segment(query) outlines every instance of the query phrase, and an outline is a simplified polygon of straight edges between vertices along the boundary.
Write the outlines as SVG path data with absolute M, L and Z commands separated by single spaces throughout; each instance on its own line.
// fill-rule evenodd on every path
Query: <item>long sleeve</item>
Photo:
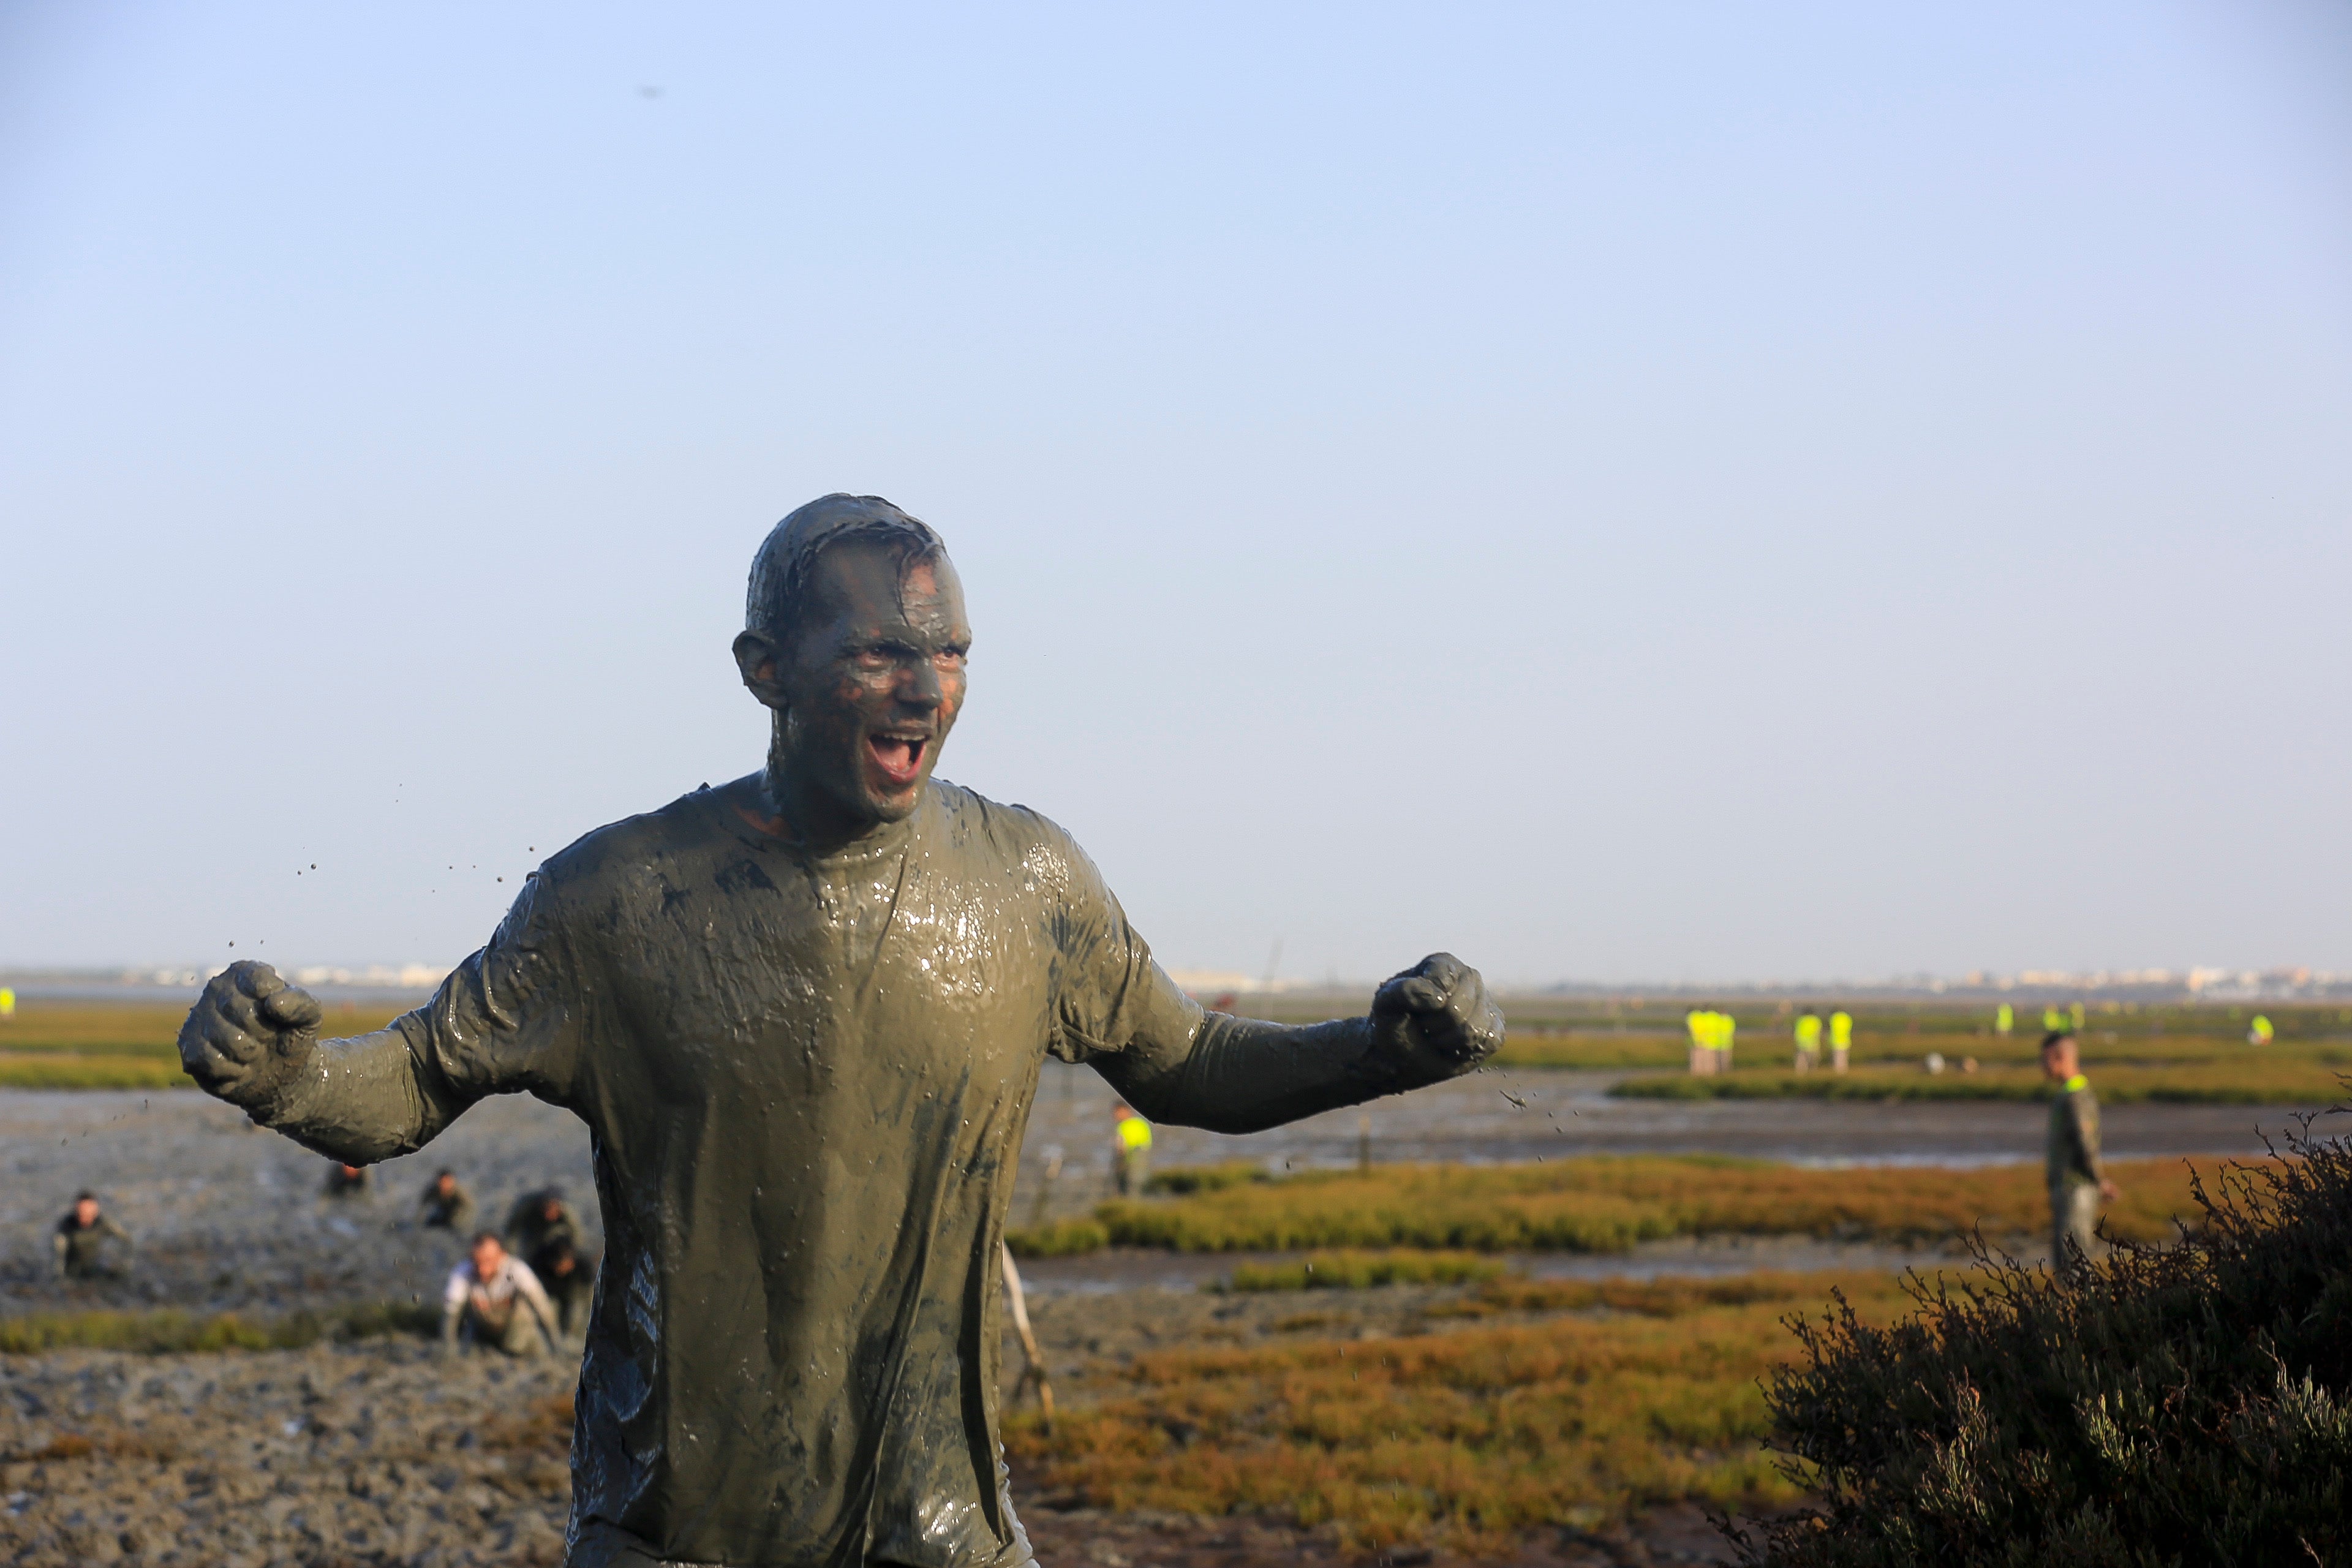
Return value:
M 464 1265 L 451 1273 L 445 1286 L 441 1338 L 444 1346 L 453 1348 L 458 1343 L 458 1334 L 468 1295 L 468 1288 Z
M 522 1299 L 532 1313 L 551 1350 L 558 1348 L 561 1335 L 555 1310 L 536 1273 L 520 1259 L 511 1259 L 509 1264 L 517 1295 Z
M 2094 1183 L 2105 1180 L 2100 1146 L 2099 1107 L 2091 1090 L 2086 1088 L 2069 1096 L 2069 1117 L 2073 1130 L 2078 1167 Z
M 409 1152 L 427 1142 L 469 1105 L 491 1094 L 525 1090 L 559 1104 L 567 1102 L 583 1031 L 569 950 L 551 909 L 555 900 L 541 873 L 529 883 L 488 944 L 462 963 L 444 983 L 432 1002 L 372 1034 L 319 1043 L 301 1072 L 256 1111 L 256 1120 L 331 1158 L 362 1164 Z

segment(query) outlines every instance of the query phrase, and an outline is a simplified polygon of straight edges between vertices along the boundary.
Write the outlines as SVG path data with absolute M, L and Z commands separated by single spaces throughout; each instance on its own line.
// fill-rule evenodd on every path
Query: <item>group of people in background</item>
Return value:
M 494 1349 L 511 1356 L 553 1352 L 583 1334 L 593 1298 L 596 1259 L 586 1251 L 578 1215 L 559 1188 L 551 1185 L 521 1194 L 509 1209 L 503 1230 L 476 1229 L 476 1205 L 452 1170 L 438 1171 L 417 1199 L 421 1225 L 471 1236 L 467 1257 L 453 1268 L 445 1284 L 441 1341 L 446 1351 L 475 1347 Z
M 1826 1021 L 1810 1005 L 1800 1014 L 1793 1026 L 1795 1071 L 1809 1072 L 1821 1066 L 1825 1036 L 1832 1072 L 1847 1072 L 1853 1037 L 1853 1017 L 1843 1009 L 1832 1012 Z M 1734 1016 L 1711 1009 L 1694 1009 L 1685 1016 L 1689 1037 L 1689 1071 L 1695 1075 L 1711 1075 L 1731 1071 L 1738 1025 Z
M 593 1298 L 597 1259 L 589 1249 L 578 1215 L 560 1188 L 551 1185 L 525 1193 L 512 1204 L 501 1230 L 477 1228 L 478 1205 L 452 1170 L 443 1169 L 424 1188 L 415 1205 L 420 1226 L 469 1237 L 466 1258 L 452 1269 L 445 1284 L 441 1341 L 448 1351 L 482 1346 L 517 1356 L 555 1350 L 583 1336 Z M 52 1245 L 57 1271 L 64 1279 L 92 1280 L 124 1278 L 131 1268 L 133 1239 L 103 1208 L 96 1194 L 85 1190 L 53 1227 Z M 339 1163 L 329 1167 L 321 1194 L 335 1203 L 373 1195 L 370 1169 Z

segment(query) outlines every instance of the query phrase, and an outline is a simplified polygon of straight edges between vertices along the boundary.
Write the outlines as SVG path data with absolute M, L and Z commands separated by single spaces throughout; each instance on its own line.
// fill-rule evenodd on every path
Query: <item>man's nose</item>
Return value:
M 930 659 L 914 660 L 908 668 L 907 678 L 901 679 L 897 696 L 899 701 L 927 710 L 938 709 L 945 700 L 944 689 L 939 672 Z

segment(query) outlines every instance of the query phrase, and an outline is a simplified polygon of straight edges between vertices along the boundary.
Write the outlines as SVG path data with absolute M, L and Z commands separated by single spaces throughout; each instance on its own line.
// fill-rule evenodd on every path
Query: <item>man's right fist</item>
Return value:
M 249 1110 L 266 1102 L 303 1068 L 315 1045 L 323 1012 L 316 999 L 302 990 L 289 987 L 267 963 L 241 960 L 211 979 L 179 1033 L 178 1047 L 184 1068 L 206 1092 Z

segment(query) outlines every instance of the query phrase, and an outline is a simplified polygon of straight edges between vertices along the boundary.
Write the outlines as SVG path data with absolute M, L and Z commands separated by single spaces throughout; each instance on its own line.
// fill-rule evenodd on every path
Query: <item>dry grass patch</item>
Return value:
M 1768 1425 L 1759 1378 L 1797 1352 L 1781 1318 L 1822 1305 L 1836 1286 L 1869 1321 L 1893 1321 L 1910 1305 L 1895 1280 L 1884 1275 L 1752 1276 L 1735 1281 L 1534 1288 L 1594 1314 L 1376 1341 L 1297 1340 L 1241 1349 L 1185 1349 L 1139 1357 L 1092 1408 L 1064 1412 L 1049 1436 L 1033 1416 L 1011 1423 L 1007 1449 L 1050 1490 L 1098 1509 L 1269 1514 L 1308 1527 L 1329 1525 L 1352 1547 L 1428 1541 L 1475 1552 L 1503 1552 L 1527 1531 L 1549 1526 L 1592 1527 L 1643 1507 L 1688 1500 L 1741 1510 L 1790 1506 L 1800 1490 L 1759 1447 Z

